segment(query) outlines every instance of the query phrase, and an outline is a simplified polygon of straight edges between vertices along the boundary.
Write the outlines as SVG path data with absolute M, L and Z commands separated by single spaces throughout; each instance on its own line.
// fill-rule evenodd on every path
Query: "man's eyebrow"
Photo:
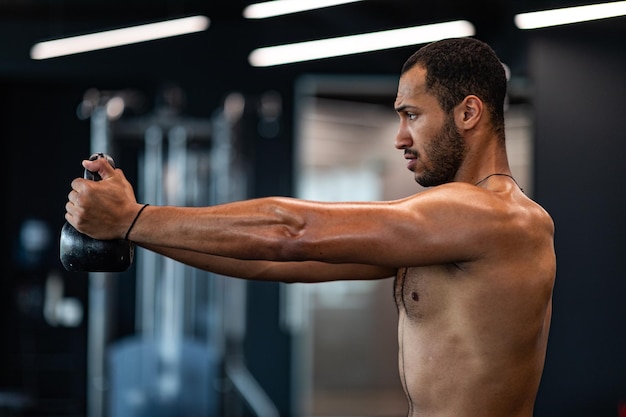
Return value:
M 414 106 L 410 106 L 410 105 L 405 104 L 403 105 L 399 105 L 401 106 L 394 107 L 396 112 L 398 112 L 398 113 L 406 111 L 408 109 L 414 109 Z

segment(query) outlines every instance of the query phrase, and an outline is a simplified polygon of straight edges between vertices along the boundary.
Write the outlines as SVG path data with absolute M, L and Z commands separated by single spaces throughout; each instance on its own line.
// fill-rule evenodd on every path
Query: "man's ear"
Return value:
M 484 106 L 482 100 L 474 95 L 469 95 L 457 106 L 455 118 L 458 127 L 464 130 L 469 130 L 475 127 L 483 115 L 483 110 Z

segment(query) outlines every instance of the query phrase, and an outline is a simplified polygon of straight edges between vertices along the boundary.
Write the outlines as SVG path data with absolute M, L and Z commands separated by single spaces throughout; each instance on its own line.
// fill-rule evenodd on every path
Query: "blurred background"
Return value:
M 166 0 L 0 0 L 0 142 L 7 157 L 1 167 L 5 185 L 0 290 L 0 416 L 120 417 L 125 416 L 404 416 L 407 408 L 397 375 L 396 313 L 391 294 L 392 281 L 335 283 L 310 286 L 240 281 L 196 271 L 137 249 L 133 265 L 123 273 L 66 272 L 59 260 L 59 234 L 64 222 L 64 205 L 72 178 L 83 175 L 80 162 L 94 152 L 109 152 L 134 184 L 140 201 L 155 204 L 203 205 L 261 196 L 282 195 L 329 200 L 371 200 L 399 198 L 419 191 L 393 143 L 397 120 L 393 107 L 399 70 L 404 60 L 424 42 L 405 35 L 403 44 L 391 48 L 295 62 L 261 65 L 251 55 L 257 48 L 460 20 L 471 24 L 472 35 L 491 44 L 510 71 L 507 108 L 507 144 L 513 172 L 525 191 L 550 212 L 555 219 L 558 266 L 551 337 L 535 417 L 622 417 L 626 415 L 626 278 L 624 267 L 626 147 L 626 16 L 533 29 L 522 29 L 514 22 L 517 14 L 589 4 L 570 0 L 444 0 L 438 1 L 368 0 L 267 18 L 244 17 L 252 1 Z M 200 15 L 201 27 L 191 33 L 56 57 L 36 56 L 38 42 Z M 277 55 L 287 59 L 313 48 L 308 44 Z

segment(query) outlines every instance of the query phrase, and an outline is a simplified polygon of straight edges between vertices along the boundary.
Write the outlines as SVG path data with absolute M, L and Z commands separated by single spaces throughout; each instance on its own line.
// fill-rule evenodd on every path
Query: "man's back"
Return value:
M 489 417 L 531 416 L 544 362 L 551 314 L 551 297 L 555 274 L 552 221 L 542 209 L 524 195 L 511 180 L 500 179 L 495 192 L 478 190 L 480 203 L 489 202 L 494 224 L 485 226 L 485 230 L 493 230 L 492 238 L 468 243 L 476 248 L 475 258 L 446 264 L 400 269 L 396 279 L 395 294 L 399 312 L 399 365 L 401 379 L 409 401 L 409 416 L 459 417 L 464 416 Z M 497 223 L 509 224 L 503 228 L 493 228 Z

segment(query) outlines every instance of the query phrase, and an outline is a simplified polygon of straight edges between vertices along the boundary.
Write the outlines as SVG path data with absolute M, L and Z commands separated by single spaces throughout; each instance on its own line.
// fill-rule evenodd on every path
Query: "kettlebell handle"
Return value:
M 101 152 L 92 154 L 89 158 L 90 161 L 93 161 L 99 158 L 105 158 L 113 168 L 116 168 L 113 158 L 109 155 Z M 89 180 L 96 181 L 100 181 L 101 179 L 100 175 L 96 172 L 88 171 L 90 170 L 85 169 L 84 174 L 84 178 Z

